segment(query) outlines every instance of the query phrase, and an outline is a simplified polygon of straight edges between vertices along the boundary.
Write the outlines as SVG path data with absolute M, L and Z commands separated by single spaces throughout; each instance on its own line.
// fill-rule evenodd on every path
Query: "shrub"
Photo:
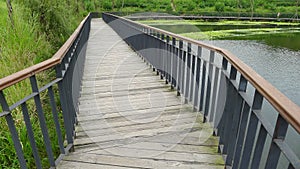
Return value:
M 224 12 L 225 6 L 226 5 L 222 2 L 217 2 L 215 5 L 215 10 L 219 12 Z

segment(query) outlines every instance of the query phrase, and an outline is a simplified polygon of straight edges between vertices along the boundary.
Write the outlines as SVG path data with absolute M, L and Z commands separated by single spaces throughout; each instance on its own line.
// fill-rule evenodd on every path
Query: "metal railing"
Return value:
M 194 106 L 195 110 L 203 112 L 204 117 L 203 121 L 212 123 L 214 130 L 214 134 L 219 136 L 219 151 L 224 155 L 225 161 L 225 165 L 234 168 L 258 168 L 259 165 L 264 163 L 265 168 L 272 169 L 277 167 L 281 154 L 288 160 L 287 168 L 300 168 L 299 158 L 295 153 L 294 148 L 286 142 L 286 136 L 289 129 L 295 130 L 298 138 L 300 131 L 300 108 L 243 62 L 226 50 L 209 45 L 175 34 L 160 29 L 145 25 L 108 13 L 103 13 L 102 17 L 139 55 L 152 65 L 153 71 L 157 71 L 158 75 L 165 79 L 167 84 L 170 83 L 172 88 L 176 89 L 178 94 L 183 96 L 186 102 L 190 102 Z M 264 115 L 263 105 L 269 103 L 277 113 L 276 121 L 273 125 Z M 267 158 L 263 159 L 263 151 L 265 151 Z M 267 137 L 271 137 L 268 144 Z
M 30 118 L 30 113 L 28 109 L 28 102 L 33 99 L 43 139 L 43 143 L 46 150 L 48 160 L 50 167 L 55 167 L 58 163 L 67 153 L 73 149 L 74 133 L 74 126 L 76 122 L 76 113 L 78 110 L 78 105 L 77 105 L 83 71 L 85 56 L 86 44 L 89 36 L 90 28 L 90 23 L 92 14 L 89 14 L 80 24 L 71 36 L 52 58 L 11 75 L 0 79 L 0 101 L 3 112 L 0 113 L 0 117 L 6 120 L 14 145 L 21 169 L 28 168 L 27 159 L 25 159 L 20 140 L 12 111 L 16 109 L 21 109 L 34 159 L 37 168 L 43 168 L 40 155 L 34 135 L 36 131 L 33 130 L 33 125 Z M 10 95 L 5 94 L 5 89 L 24 81 L 29 79 L 32 93 L 10 106 L 7 101 L 7 100 Z M 42 87 L 39 87 L 36 76 L 40 73 L 49 69 L 55 70 L 54 77 L 47 77 L 47 79 L 54 79 L 50 82 Z M 51 108 L 54 126 L 47 126 L 45 116 L 45 106 L 50 106 Z M 61 110 L 62 110 L 63 125 L 60 124 L 59 116 L 61 116 L 58 110 L 55 95 L 56 92 L 58 92 Z M 54 139 L 49 137 L 49 128 L 53 128 L 55 127 L 58 143 L 53 143 Z M 41 95 L 43 92 L 48 94 L 49 105 L 42 104 Z M 51 144 L 59 145 L 60 154 L 56 159 Z M 62 125 L 66 134 L 67 135 L 62 135 Z M 58 91 L 53 89 L 58 87 Z

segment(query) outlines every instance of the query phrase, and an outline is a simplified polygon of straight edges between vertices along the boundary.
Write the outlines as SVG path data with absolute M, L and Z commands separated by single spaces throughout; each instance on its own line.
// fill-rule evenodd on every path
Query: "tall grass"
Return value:
M 2 78 L 16 72 L 33 65 L 51 57 L 54 53 L 68 37 L 72 32 L 82 18 L 80 15 L 72 14 L 72 10 L 65 13 L 68 15 L 63 15 L 63 11 L 68 9 L 63 9 L 63 6 L 68 7 L 61 1 L 59 9 L 53 9 L 47 8 L 47 16 L 51 18 L 45 18 L 47 25 L 43 25 L 40 21 L 40 15 L 19 1 L 19 3 L 13 3 L 13 13 L 14 25 L 12 26 L 9 19 L 5 1 L 0 0 L 0 78 Z M 0 168 L 19 168 L 19 163 L 15 151 L 9 130 L 4 117 L 3 116 L 0 120 L 1 131 L 0 129 Z M 21 108 L 20 106 L 12 111 L 12 115 L 14 120 L 27 164 L 27 168 L 35 168 L 35 164 Z M 33 99 L 27 102 L 31 122 L 34 133 L 34 137 L 37 145 L 40 158 L 44 167 L 49 169 L 49 165 L 39 121 Z M 56 157 L 59 155 L 58 139 L 57 138 L 47 92 L 40 93 L 41 100 L 43 104 L 43 109 L 51 142 L 52 149 Z M 29 80 L 27 79 L 4 90 L 9 106 L 31 93 L 31 88 Z M 50 70 L 37 74 L 39 86 L 46 84 L 55 78 L 55 73 Z M 61 127 L 63 130 L 62 116 L 60 108 L 58 107 Z M 56 94 L 57 105 L 59 105 L 59 100 Z M 54 91 L 57 91 L 56 86 L 54 86 Z M 59 13 L 55 12 L 58 10 L 62 11 Z M 0 105 L 0 113 L 2 109 Z

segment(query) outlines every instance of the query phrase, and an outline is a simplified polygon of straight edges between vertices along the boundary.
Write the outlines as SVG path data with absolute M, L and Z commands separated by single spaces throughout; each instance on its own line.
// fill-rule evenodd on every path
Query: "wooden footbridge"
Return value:
M 171 33 L 107 13 L 102 13 L 102 18 L 98 18 L 99 14 L 91 13 L 86 17 L 64 45 L 52 58 L 0 80 L 0 101 L 2 108 L 1 117 L 6 119 L 21 168 L 30 168 L 28 161 L 25 157 L 14 119 L 14 110 L 20 108 L 25 123 L 32 154 L 36 168 L 44 168 L 42 160 L 46 158 L 50 168 L 206 168 L 274 168 L 278 167 L 289 168 L 300 168 L 299 152 L 287 142 L 288 132 L 293 131 L 299 138 L 300 126 L 300 108 L 255 72 L 228 51 Z M 29 114 L 28 103 L 31 99 L 34 103 L 46 151 L 45 158 L 37 147 Z M 9 88 L 28 79 L 33 92 L 21 100 L 11 104 L 7 101 Z M 276 123 L 271 123 L 263 114 L 263 104 L 270 104 L 276 113 Z M 36 76 L 46 70 L 55 71 L 49 79 L 49 84 L 39 85 Z M 48 111 L 45 101 L 48 99 L 53 126 L 49 126 L 47 115 Z M 56 138 L 48 136 L 51 129 L 56 130 Z M 44 93 L 48 94 L 46 99 L 41 98 Z

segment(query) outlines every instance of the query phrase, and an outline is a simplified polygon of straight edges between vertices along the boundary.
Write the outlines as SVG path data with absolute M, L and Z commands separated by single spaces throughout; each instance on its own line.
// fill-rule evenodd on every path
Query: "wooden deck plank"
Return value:
M 192 106 L 185 104 L 181 97 L 176 96 L 176 91 L 171 90 L 149 66 L 134 52 L 130 48 L 113 30 L 100 19 L 92 19 L 90 38 L 88 42 L 87 52 L 81 94 L 79 101 L 79 111 L 78 118 L 79 124 L 76 128 L 75 151 L 66 156 L 59 165 L 58 168 L 175 168 L 224 168 L 224 163 L 221 155 L 217 153 L 217 147 L 218 139 L 212 136 L 212 128 L 206 123 L 204 124 L 200 122 L 203 117 L 200 112 L 193 112 Z

